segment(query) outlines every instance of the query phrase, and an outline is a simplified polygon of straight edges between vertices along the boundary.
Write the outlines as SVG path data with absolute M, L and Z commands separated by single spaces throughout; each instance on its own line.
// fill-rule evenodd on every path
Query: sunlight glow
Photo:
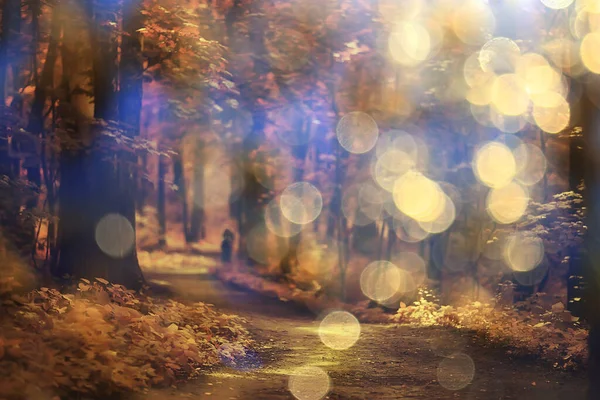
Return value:
M 243 178 L 234 176 L 238 171 L 232 169 L 231 174 L 227 169 L 220 165 L 210 165 L 204 169 L 203 184 L 205 188 L 210 188 L 210 190 L 205 190 L 202 196 L 194 196 L 197 205 L 206 210 L 211 210 L 220 207 L 225 206 L 239 197 L 243 188 Z

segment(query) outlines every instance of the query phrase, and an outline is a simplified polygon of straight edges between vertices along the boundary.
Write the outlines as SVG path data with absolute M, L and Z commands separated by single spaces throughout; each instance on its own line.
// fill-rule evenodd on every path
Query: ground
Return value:
M 538 360 L 509 357 L 505 349 L 492 348 L 473 336 L 442 328 L 414 328 L 402 326 L 363 324 L 359 341 L 349 350 L 333 351 L 322 344 L 317 333 L 317 316 L 283 303 L 262 298 L 257 295 L 226 286 L 208 276 L 163 276 L 159 278 L 170 283 L 177 296 L 190 300 L 211 303 L 224 312 L 240 315 L 248 320 L 249 327 L 257 341 L 257 354 L 248 357 L 246 364 L 237 368 L 223 367 L 210 371 L 201 378 L 175 388 L 152 390 L 134 399 L 160 400 L 189 398 L 200 399 L 250 399 L 255 400 L 294 399 L 288 389 L 289 374 L 297 367 L 306 364 L 316 365 L 327 371 L 331 379 L 331 390 L 326 399 L 485 399 L 572 400 L 584 398 L 587 383 L 584 372 L 560 372 Z M 446 389 L 437 382 L 437 369 L 444 357 L 457 351 L 467 354 L 474 360 L 475 373 L 472 383 L 462 390 L 456 391 Z

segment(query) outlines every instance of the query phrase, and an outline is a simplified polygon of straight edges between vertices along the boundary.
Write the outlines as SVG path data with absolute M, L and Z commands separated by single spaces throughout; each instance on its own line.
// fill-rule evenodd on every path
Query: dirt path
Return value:
M 188 398 L 199 399 L 246 399 L 250 400 L 293 399 L 288 389 L 289 376 L 295 368 L 307 364 L 320 367 L 329 374 L 331 386 L 327 399 L 441 399 L 516 399 L 539 400 L 583 399 L 586 386 L 585 373 L 561 373 L 537 362 L 510 358 L 504 350 L 484 347 L 474 338 L 441 328 L 414 328 L 363 324 L 359 341 L 350 350 L 340 351 L 332 350 L 323 345 L 318 337 L 315 316 L 287 306 L 280 302 L 268 301 L 255 295 L 227 287 L 214 280 L 188 277 L 170 277 L 169 281 L 179 295 L 190 300 L 215 304 L 222 311 L 239 315 L 247 319 L 258 344 L 257 354 L 248 358 L 246 367 L 242 370 L 226 367 L 218 368 L 199 379 L 188 383 L 176 389 L 153 390 L 137 399 L 159 400 Z M 475 373 L 472 382 L 463 390 L 453 391 L 442 387 L 437 380 L 438 367 L 446 356 L 456 352 L 467 354 L 474 361 Z

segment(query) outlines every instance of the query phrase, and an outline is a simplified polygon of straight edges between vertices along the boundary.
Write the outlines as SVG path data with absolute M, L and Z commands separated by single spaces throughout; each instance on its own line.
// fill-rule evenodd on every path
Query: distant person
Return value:
M 223 263 L 230 263 L 232 259 L 232 254 L 234 238 L 234 235 L 232 231 L 226 228 L 223 234 L 223 240 L 221 244 L 221 259 Z

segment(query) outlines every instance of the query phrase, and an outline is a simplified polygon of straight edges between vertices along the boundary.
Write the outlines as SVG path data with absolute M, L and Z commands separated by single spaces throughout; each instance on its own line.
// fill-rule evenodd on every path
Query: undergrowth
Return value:
M 562 303 L 549 304 L 549 295 L 538 294 L 527 300 L 514 305 L 484 304 L 478 301 L 468 302 L 461 306 L 441 305 L 427 290 L 423 289 L 419 300 L 411 305 L 402 305 L 392 320 L 397 323 L 425 326 L 444 326 L 472 331 L 481 336 L 491 343 L 511 348 L 511 353 L 534 354 L 550 362 L 557 368 L 569 370 L 578 368 L 585 364 L 587 357 L 587 345 L 588 331 L 565 310 Z
M 81 395 L 88 397 L 103 398 L 115 393 L 142 390 L 151 386 L 173 384 L 180 380 L 192 377 L 225 359 L 230 365 L 245 354 L 245 349 L 252 345 L 242 319 L 218 313 L 209 305 L 198 303 L 187 305 L 171 300 L 164 300 L 138 294 L 98 278 L 93 282 L 82 280 L 68 293 L 62 293 L 55 289 L 43 288 L 20 295 L 4 293 L 0 315 L 0 370 L 9 372 L 0 376 L 0 399 L 48 398 Z

